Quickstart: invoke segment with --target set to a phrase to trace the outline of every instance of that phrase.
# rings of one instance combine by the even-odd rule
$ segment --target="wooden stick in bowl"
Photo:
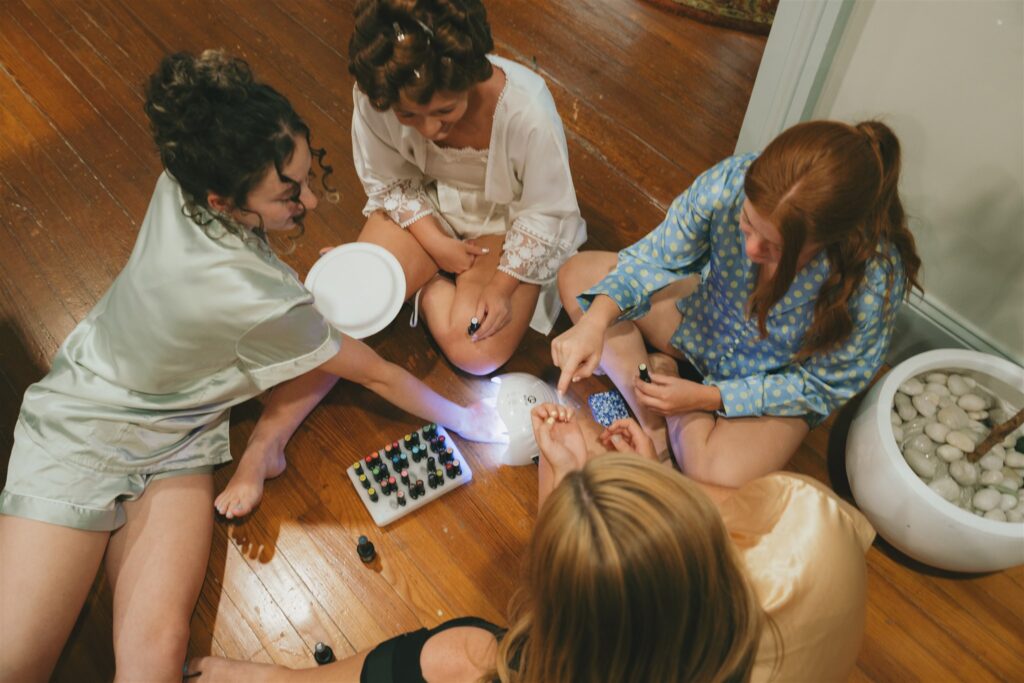
[[[1020,409],[1015,415],[1005,422],[994,426],[988,437],[977,446],[973,452],[967,454],[966,457],[969,462],[975,462],[988,452],[993,446],[1001,442],[1003,438],[1012,432],[1024,422],[1024,409]]]

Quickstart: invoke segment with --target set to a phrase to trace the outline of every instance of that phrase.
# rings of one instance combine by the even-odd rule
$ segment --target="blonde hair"
[[[525,580],[511,603],[509,631],[500,644],[496,674],[506,683],[571,681],[575,683],[634,681],[648,683],[688,681],[729,682],[749,679],[766,617],[744,575],[716,508],[695,484],[673,471],[631,454],[602,454],[582,469],[567,475],[543,505],[529,548]]]

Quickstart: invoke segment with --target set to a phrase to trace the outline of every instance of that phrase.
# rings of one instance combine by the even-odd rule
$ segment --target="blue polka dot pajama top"
[[[739,224],[745,174],[756,154],[730,157],[699,176],[691,187],[674,200],[663,222],[647,236],[619,253],[616,269],[578,299],[585,310],[596,295],[605,294],[614,300],[622,312],[619,319],[630,320],[644,316],[650,308],[651,294],[684,276],[700,273],[701,282],[694,294],[677,302],[683,320],[670,341],[704,377],[704,383],[720,390],[724,407],[719,414],[729,417],[769,415],[802,417],[813,427],[866,386],[881,365],[891,338],[896,313],[905,289],[904,273],[897,249],[886,243],[867,266],[863,281],[848,303],[855,327],[850,336],[837,346],[799,362],[794,360],[812,320],[817,293],[829,272],[828,258],[820,252],[798,272],[788,292],[768,311],[766,339],[761,337],[756,318],[747,318],[747,304],[757,282],[757,266],[747,257]]]

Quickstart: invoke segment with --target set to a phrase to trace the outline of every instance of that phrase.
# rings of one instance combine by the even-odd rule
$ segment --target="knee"
[[[470,341],[468,337],[462,338],[458,335],[451,335],[443,340],[438,340],[441,347],[449,361],[462,371],[472,375],[483,376],[492,373],[505,364],[510,359],[515,347],[509,348],[492,339],[477,343]]]
[[[617,254],[613,252],[599,252],[590,251],[579,253],[567,260],[559,270],[557,274],[557,279],[559,294],[563,305],[573,318],[579,312],[579,307],[576,301],[576,297],[599,282],[614,269],[617,263]]]
[[[45,657],[32,656],[28,650],[17,652],[11,651],[0,653],[0,683],[21,683],[25,681],[46,681],[50,679],[57,661],[58,653]],[[4,649],[8,649],[8,644],[5,643]]]
[[[701,447],[689,445],[684,449],[680,444],[676,443],[672,445],[675,458],[681,472],[689,478],[702,483],[717,483],[712,480],[713,469],[710,455],[706,447]]]
[[[677,462],[683,474],[698,482],[726,488],[738,488],[752,480],[771,472],[773,468],[766,468],[763,463],[756,462],[757,456],[756,452],[726,452],[709,443],[702,445],[689,445],[685,448],[674,445]]]
[[[401,228],[396,224],[385,214],[381,211],[377,211],[369,215],[357,238],[357,241],[364,241],[373,242],[378,235],[391,233],[395,230],[401,230]]]
[[[584,284],[585,266],[585,254],[576,254],[568,259],[557,272],[557,285],[562,304],[567,308],[576,307],[576,297],[589,287]]]
[[[169,623],[155,622],[141,626],[134,625],[123,633],[115,643],[116,681],[150,680],[158,678],[170,680],[175,676],[180,676],[181,668],[185,660],[190,633],[188,621]]]
[[[464,372],[477,376],[484,376],[493,373],[506,363],[512,355],[511,351],[506,353],[484,352],[465,348],[476,345],[465,342],[455,346],[448,354],[450,362]]]

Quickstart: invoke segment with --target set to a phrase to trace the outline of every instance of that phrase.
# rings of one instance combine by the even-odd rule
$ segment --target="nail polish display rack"
[[[442,426],[428,424],[364,457],[347,468],[347,474],[361,500],[378,526],[383,527],[472,480],[472,471],[455,444]],[[404,479],[402,471],[408,472]]]

